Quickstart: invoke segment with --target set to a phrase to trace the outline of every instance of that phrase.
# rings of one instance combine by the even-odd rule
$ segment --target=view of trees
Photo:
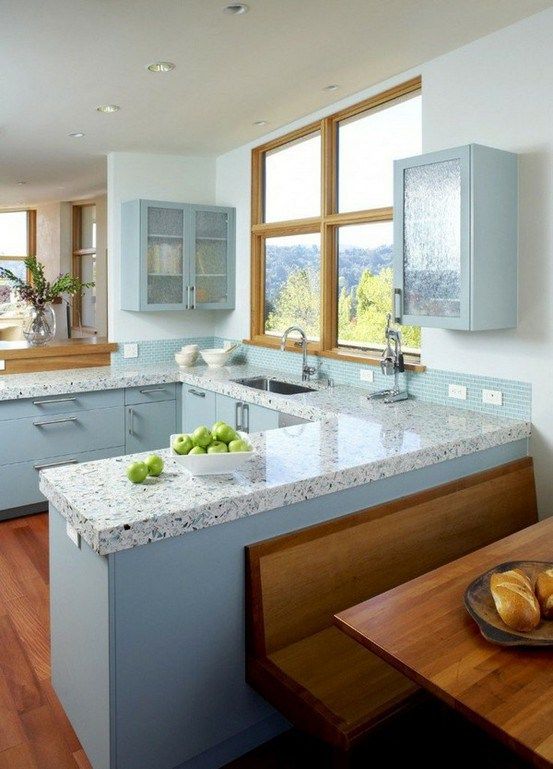
[[[364,347],[383,343],[386,314],[391,311],[392,283],[392,248],[386,244],[373,249],[354,247],[341,247],[339,257],[339,274],[338,335],[340,343]],[[266,257],[266,333],[281,334],[289,325],[300,325],[310,338],[319,338],[320,316],[319,308],[320,298],[320,254],[318,246],[286,246],[267,244]],[[406,348],[420,348],[420,327],[401,326],[403,343]]]

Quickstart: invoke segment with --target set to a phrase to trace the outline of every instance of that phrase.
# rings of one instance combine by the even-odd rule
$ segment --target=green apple
[[[217,421],[212,425],[211,432],[214,433],[218,427],[227,424],[223,421]]]
[[[176,436],[173,440],[172,447],[175,452],[180,455],[184,455],[189,453],[194,444],[190,435],[186,434],[181,434]]]
[[[225,442],[219,441],[215,441],[209,445],[207,449],[207,454],[216,453],[225,453],[229,451]]]
[[[242,439],[237,439],[230,442],[228,446],[229,452],[247,452],[251,451],[251,447],[247,442]]]
[[[159,455],[153,454],[147,458],[145,463],[148,469],[148,473],[150,476],[157,477],[162,473],[164,466],[164,461]]]
[[[236,440],[238,436],[236,432],[232,427],[225,423],[221,423],[212,432],[214,439],[221,442],[228,444],[232,441]]]
[[[200,446],[195,446],[189,451],[189,455],[193,455],[206,454],[206,449]]]
[[[148,468],[145,462],[137,461],[129,465],[126,471],[127,477],[131,482],[136,484],[141,483],[145,480],[148,475]]]
[[[194,446],[203,448],[207,448],[212,441],[212,435],[210,430],[205,426],[200,426],[194,430],[191,436]]]

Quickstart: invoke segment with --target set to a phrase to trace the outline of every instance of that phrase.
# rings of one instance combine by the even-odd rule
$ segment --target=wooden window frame
[[[81,257],[84,255],[93,255],[97,257],[97,248],[81,248],[82,238],[82,219],[83,209],[92,206],[96,206],[96,202],[93,199],[88,201],[82,201],[73,204],[72,209],[72,276],[82,281],[82,261]],[[73,300],[71,304],[71,323],[72,329],[76,329],[81,328],[96,333],[95,329],[82,326],[82,295],[79,293],[73,296]]]
[[[18,209],[7,209],[0,212],[1,213],[19,213],[24,212],[27,216],[27,254],[24,256],[20,256],[0,255],[0,263],[4,261],[23,261],[30,256],[36,256],[36,210],[34,209],[16,208]],[[29,281],[30,277],[28,270],[26,270],[26,280]]]
[[[393,221],[393,207],[388,207],[340,213],[338,209],[338,181],[337,174],[338,128],[340,122],[396,100],[420,92],[422,84],[421,76],[410,80],[305,126],[253,149],[251,160],[251,292],[250,339],[246,343],[276,348],[280,346],[280,339],[265,333],[265,238],[302,234],[321,233],[321,327],[320,340],[309,342],[309,351],[325,357],[377,364],[380,359],[376,348],[359,349],[338,346],[337,333],[337,279],[337,228],[346,225]],[[321,214],[315,217],[275,222],[263,222],[265,186],[264,159],[268,152],[316,133],[321,135]],[[425,368],[420,362],[420,354],[407,356],[406,368],[419,371]],[[286,349],[295,350],[294,342],[290,340]]]

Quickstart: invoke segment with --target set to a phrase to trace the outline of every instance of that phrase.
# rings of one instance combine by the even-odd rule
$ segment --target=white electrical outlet
[[[123,344],[123,358],[125,359],[138,358],[138,343],[132,343],[130,344]]]
[[[374,372],[370,370],[366,369],[360,369],[359,376],[359,377],[361,381],[370,382],[370,383],[374,382]]]
[[[482,389],[482,402],[486,404],[499,405],[499,406],[503,405],[503,396],[502,391],[496,390]]]
[[[5,370],[5,361],[4,359],[0,359],[0,370]]]
[[[461,385],[449,384],[448,387],[448,396],[455,399],[466,400],[467,398],[467,390],[466,386]]]

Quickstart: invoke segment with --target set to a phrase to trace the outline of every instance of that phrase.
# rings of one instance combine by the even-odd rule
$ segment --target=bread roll
[[[545,619],[553,619],[553,567],[540,573],[537,578],[535,590],[538,601],[540,605],[542,617]]]
[[[490,588],[497,612],[507,626],[518,631],[525,632],[532,630],[541,622],[540,607],[532,589],[531,582],[525,573],[518,569],[492,574],[490,581]]]

